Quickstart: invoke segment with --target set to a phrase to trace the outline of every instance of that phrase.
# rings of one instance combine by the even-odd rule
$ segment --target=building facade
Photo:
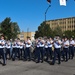
[[[75,17],[68,17],[70,18],[65,18],[52,20],[46,21],[46,24],[49,24],[51,29],[55,29],[58,25],[62,30],[62,32],[69,30],[71,30],[69,31],[75,30]]]
[[[36,32],[21,32],[18,36],[19,39],[20,37],[20,40],[26,40],[28,36],[29,37],[31,37],[29,38],[33,41],[35,38],[34,39],[35,33]]]

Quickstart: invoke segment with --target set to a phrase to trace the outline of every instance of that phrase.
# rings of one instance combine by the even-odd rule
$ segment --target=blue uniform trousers
[[[65,58],[67,62],[68,60],[68,48],[63,48],[63,58],[65,61]]]
[[[46,61],[48,61],[49,56],[49,52],[48,48],[45,48],[46,54]]]
[[[27,47],[25,50],[25,57],[26,61],[27,59],[31,60],[31,54],[30,47]]]
[[[27,60],[26,51],[26,49],[24,49],[24,53],[23,57],[24,55],[24,60]]]
[[[75,55],[75,46],[74,48],[74,57]]]
[[[13,49],[11,45],[10,52],[10,57],[12,57],[12,53]]]
[[[41,55],[40,59],[42,60],[43,63],[44,59],[44,51],[43,47],[40,47],[40,57]]]
[[[20,58],[20,53],[19,48],[14,48],[13,47],[12,58],[14,61],[18,54],[18,56],[19,60]]]
[[[16,48],[16,53],[17,51],[16,55],[18,58],[19,60],[20,58],[20,48]]]
[[[20,49],[20,59],[22,59],[23,53],[23,49],[24,48]]]
[[[6,60],[8,55],[9,55],[9,60],[11,56],[10,55],[10,48],[8,49],[6,49]]]
[[[13,48],[12,53],[12,60],[16,60],[15,59],[17,53],[16,48]]]
[[[71,46],[69,48],[69,60],[71,56],[72,60],[74,56],[74,48],[75,47]]]
[[[52,63],[55,64],[56,58],[58,58],[58,64],[62,63],[59,61],[61,61],[61,57],[60,48],[55,48],[54,51],[54,55]]]
[[[5,53],[3,49],[4,48],[0,48],[0,55],[1,55],[3,60],[3,64],[6,64],[6,60]]]
[[[48,47],[48,48],[50,59],[52,59],[52,55],[53,51],[52,53],[52,47]]]
[[[40,62],[40,48],[38,47],[36,47],[35,54],[35,59],[37,59],[37,62]]]

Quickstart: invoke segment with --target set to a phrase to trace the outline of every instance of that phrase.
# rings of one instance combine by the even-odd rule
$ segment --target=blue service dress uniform
[[[12,53],[10,51],[11,47],[10,43],[7,43],[6,46],[6,60],[8,55],[9,55],[9,60],[11,57],[10,53]]]
[[[49,53],[48,44],[48,40],[47,42],[46,40],[45,44],[44,48],[45,46],[46,57],[46,61],[48,61]]]
[[[41,41],[40,42],[40,55],[41,63],[43,63],[44,59],[44,40],[43,40]]]
[[[3,65],[6,65],[6,61],[5,52],[5,40],[0,40],[0,54],[2,57],[3,61]]]
[[[30,40],[28,40],[25,45],[26,45],[25,52],[24,51],[25,55],[24,53],[25,60],[29,60],[30,62],[31,58],[31,52],[30,48],[32,44]]]
[[[22,42],[20,45],[20,58],[21,60],[23,56],[23,52],[24,46]]]
[[[69,60],[70,58],[73,59],[74,55],[74,40],[70,40],[69,51]]]
[[[48,41],[48,50],[49,54],[47,54],[51,57],[49,58],[52,59],[52,52],[53,54],[52,49],[53,44],[52,46],[53,41]]]
[[[38,41],[36,45],[35,55],[35,59],[37,59],[36,63],[39,63],[40,61],[40,42]]]
[[[75,39],[74,41],[74,57],[75,55]]]
[[[61,50],[61,45],[58,40],[54,42],[54,55],[52,63],[52,65],[54,65],[56,60],[56,56],[58,59],[58,64],[62,63],[61,62],[61,55],[60,48]]]
[[[19,60],[20,58],[20,44],[16,42],[15,42],[12,47],[13,47],[12,56],[12,60],[15,61],[15,59],[17,56]]]
[[[65,40],[67,41],[64,41],[63,48],[64,53],[63,56],[64,61],[68,61],[68,57],[69,45],[69,40]]]

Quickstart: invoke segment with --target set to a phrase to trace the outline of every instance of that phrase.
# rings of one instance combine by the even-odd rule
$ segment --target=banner
[[[66,0],[59,0],[61,6],[66,6]]]

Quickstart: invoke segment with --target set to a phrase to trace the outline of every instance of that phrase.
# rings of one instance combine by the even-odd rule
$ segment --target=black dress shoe
[[[11,60],[11,58],[8,58],[8,60]]]
[[[70,58],[73,59],[73,58],[74,57]]]
[[[64,61],[67,62],[69,60]]]
[[[60,65],[62,63],[57,63]]]
[[[70,60],[70,57],[69,58]]]
[[[7,64],[2,64],[2,66],[5,66]]]
[[[53,61],[52,63],[51,61],[50,65],[54,65]]]
[[[27,61],[27,59],[23,59],[23,61]]]
[[[31,59],[28,59],[28,61],[31,61]]]
[[[48,61],[48,59],[45,59],[45,61]]]
[[[43,63],[43,60],[40,62]]]
[[[39,63],[39,61],[35,62],[38,63]]]
[[[15,61],[15,59],[12,59],[12,61]]]

